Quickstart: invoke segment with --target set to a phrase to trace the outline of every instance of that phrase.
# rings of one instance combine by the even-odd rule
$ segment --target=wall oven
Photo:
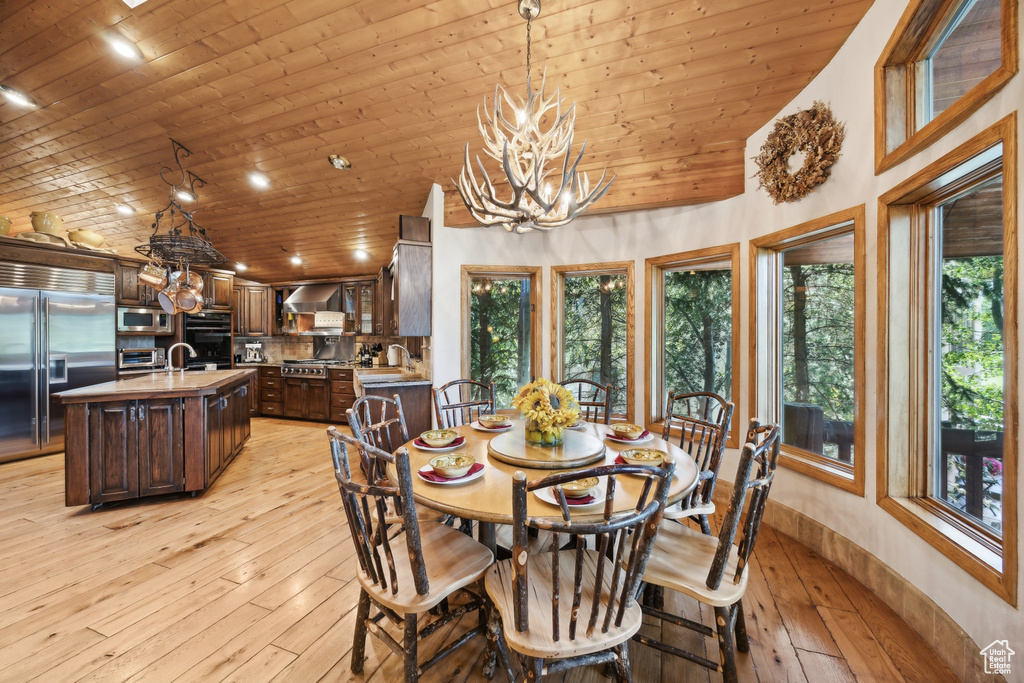
[[[116,317],[117,333],[122,334],[133,334],[163,335],[174,334],[174,316],[159,308],[137,307],[116,307]]]
[[[217,369],[230,369],[232,365],[232,325],[230,313],[203,312],[198,314],[184,314],[184,339],[196,352],[196,357],[191,357],[185,352],[185,368],[203,369],[209,364],[216,364]]]

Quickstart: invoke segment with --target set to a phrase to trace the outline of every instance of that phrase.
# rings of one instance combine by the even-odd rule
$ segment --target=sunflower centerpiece
[[[512,402],[513,407],[519,409],[526,421],[525,434],[527,444],[541,446],[555,446],[563,444],[564,429],[574,424],[579,416],[579,405],[567,389],[542,377],[537,380],[522,387]]]

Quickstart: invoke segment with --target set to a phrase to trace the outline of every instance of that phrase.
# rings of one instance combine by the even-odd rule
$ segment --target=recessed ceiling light
[[[194,201],[195,197],[189,192],[184,190],[179,190],[175,193],[179,199],[183,201]]]
[[[119,55],[131,60],[140,61],[144,60],[144,55],[137,45],[120,34],[114,31],[109,31],[103,36],[110,47]]]
[[[236,263],[235,266],[236,270],[240,272],[244,272],[247,268],[246,264],[240,263]]]
[[[336,154],[331,154],[328,158],[330,164],[335,168],[341,170],[347,170],[351,169],[351,162],[344,157]]]
[[[36,103],[32,98],[16,89],[6,85],[0,85],[0,91],[10,102],[26,107],[35,107]]]
[[[123,204],[117,204],[116,208],[119,213],[123,215],[132,215],[135,213],[135,209],[133,207]]]
[[[258,172],[249,172],[249,182],[255,187],[259,189],[265,189],[270,187],[270,181],[268,177]]]
[[[297,266],[302,264],[303,262],[301,258],[302,257],[296,256],[289,257],[292,264]]]
[[[366,260],[370,257],[366,250],[359,248],[354,251],[354,255],[356,259],[361,260]]]

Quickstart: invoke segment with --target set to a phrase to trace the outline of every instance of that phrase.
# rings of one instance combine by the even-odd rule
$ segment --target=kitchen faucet
[[[173,353],[176,347],[183,346],[190,352],[190,357],[196,357],[197,353],[189,344],[181,342],[173,344],[167,351],[168,365],[167,370],[168,374],[172,374],[174,370],[173,361]],[[180,369],[181,373],[184,374],[185,368],[183,361],[183,365]]]
[[[411,358],[411,355],[407,348],[399,344],[391,344],[388,349],[398,348],[405,352],[406,363],[406,367],[409,371],[413,369]]]

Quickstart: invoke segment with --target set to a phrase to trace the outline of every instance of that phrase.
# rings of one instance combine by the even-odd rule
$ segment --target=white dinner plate
[[[474,473],[464,477],[442,481],[435,481],[422,476],[421,472],[433,472],[432,468],[429,464],[423,466],[417,471],[417,475],[424,481],[431,484],[446,486],[454,485],[458,485],[470,482],[482,477],[486,469],[486,466]]]
[[[501,433],[510,430],[515,424],[511,424],[505,427],[497,428],[489,428],[484,426],[478,421],[474,421],[471,423],[471,427],[476,430],[491,433]]]
[[[654,438],[653,434],[648,430],[646,436],[635,439],[625,439],[615,436],[614,432],[610,432],[604,436],[611,441],[622,444],[639,444],[648,442]]]
[[[570,510],[588,510],[600,507],[604,505],[606,478],[601,478],[599,484],[593,488],[595,500],[593,502],[585,504],[569,505]],[[556,507],[560,506],[551,488],[538,489],[533,492],[539,499]]]
[[[439,447],[430,446],[426,444],[418,437],[413,442],[413,446],[419,450],[424,451],[439,453],[447,452],[455,450],[465,445],[465,437],[459,435],[452,443],[447,446]]]

